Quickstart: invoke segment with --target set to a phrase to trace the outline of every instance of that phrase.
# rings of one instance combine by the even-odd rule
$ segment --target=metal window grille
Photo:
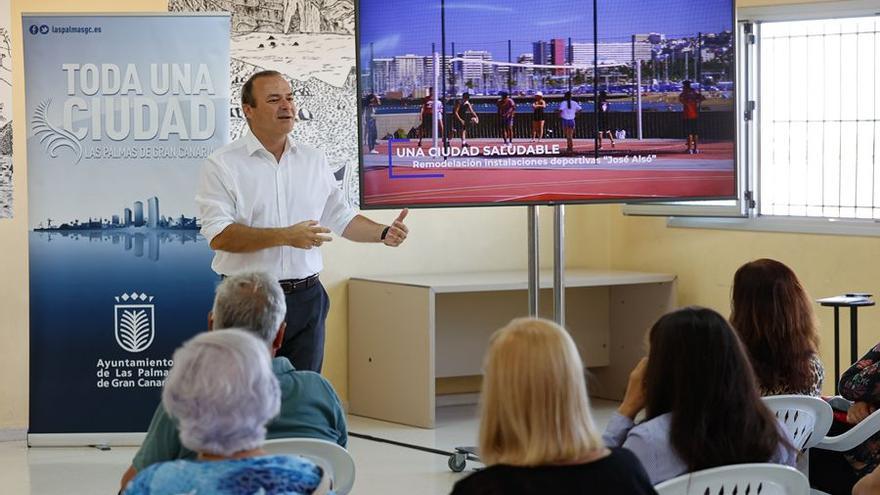
[[[880,162],[877,155],[880,133],[880,18],[873,17],[776,22],[764,22],[759,25],[758,96],[759,214],[764,215],[839,218],[846,219],[880,219]]]

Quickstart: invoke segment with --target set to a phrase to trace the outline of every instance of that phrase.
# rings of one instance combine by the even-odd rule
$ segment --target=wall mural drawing
[[[13,178],[12,141],[12,70],[10,28],[10,5],[9,0],[0,0],[0,43],[0,219],[13,217]]]
[[[286,75],[291,81],[298,110],[298,119],[293,132],[294,138],[322,149],[327,155],[330,166],[350,204],[358,206],[357,110],[354,32],[354,0],[281,0],[269,1],[247,0],[169,0],[169,12],[229,12],[231,16],[231,101],[230,130],[232,139],[239,137],[247,126],[240,105],[240,88],[249,75],[260,70],[273,69]]]

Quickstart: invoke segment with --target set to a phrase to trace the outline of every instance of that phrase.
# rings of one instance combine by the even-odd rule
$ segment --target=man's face
[[[291,87],[282,76],[265,76],[254,80],[252,91],[255,103],[253,107],[246,104],[243,107],[250,127],[255,133],[270,136],[281,136],[286,135],[292,131],[296,113]]]

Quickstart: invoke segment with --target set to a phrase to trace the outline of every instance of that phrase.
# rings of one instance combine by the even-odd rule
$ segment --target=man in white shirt
[[[323,359],[324,321],[329,310],[329,299],[318,278],[324,262],[318,249],[323,243],[332,241],[331,232],[356,242],[380,242],[395,248],[405,240],[408,230],[403,221],[407,213],[405,208],[390,226],[379,224],[355,212],[346,204],[327,163],[324,153],[313,147],[293,141],[289,135],[293,128],[296,113],[291,86],[281,74],[275,71],[265,71],[253,74],[241,89],[242,107],[248,122],[250,132],[213,153],[202,166],[196,199],[202,220],[201,232],[215,252],[212,268],[223,277],[247,271],[266,271],[279,280],[285,293],[287,305],[287,329],[283,345],[276,355],[288,357],[296,369],[320,372]]]

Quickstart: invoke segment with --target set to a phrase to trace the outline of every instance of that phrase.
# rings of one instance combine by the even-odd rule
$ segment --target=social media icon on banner
[[[41,34],[47,34],[49,31],[49,26],[44,24],[45,25],[41,25],[39,29]]]
[[[31,25],[29,28],[29,32],[33,35],[35,35],[39,33],[39,27],[36,25]]]
[[[115,323],[114,334],[118,345],[123,349],[132,353],[139,353],[149,348],[155,338],[155,307],[152,303],[153,297],[143,293],[133,292],[131,294],[125,293],[120,296],[115,297],[116,301],[123,303],[114,305],[114,319]]]

